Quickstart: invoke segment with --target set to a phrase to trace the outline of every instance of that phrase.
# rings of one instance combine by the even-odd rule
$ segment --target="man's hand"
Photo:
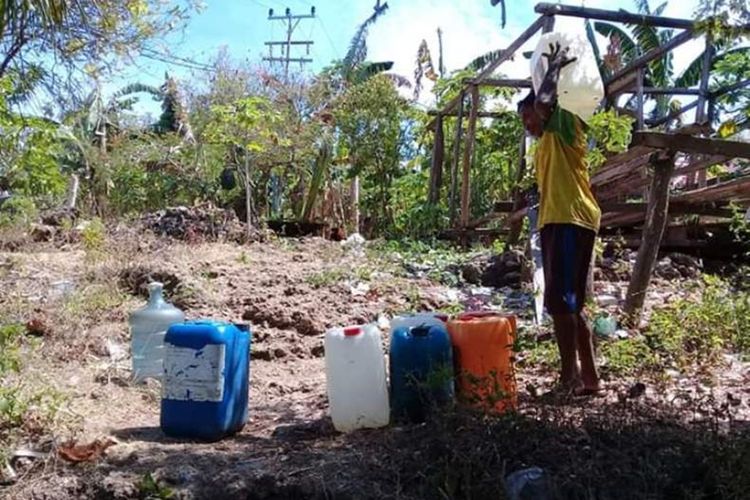
[[[577,57],[568,57],[569,47],[561,48],[559,41],[554,44],[550,44],[550,53],[544,53],[543,55],[548,61],[548,69],[555,69],[559,70],[577,61]]]

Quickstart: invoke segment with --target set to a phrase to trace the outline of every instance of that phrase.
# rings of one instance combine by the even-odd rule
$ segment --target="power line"
[[[337,58],[340,58],[340,54],[328,31],[320,18],[317,18],[317,20],[320,24],[323,31],[326,37],[329,42],[331,47],[336,55]]]

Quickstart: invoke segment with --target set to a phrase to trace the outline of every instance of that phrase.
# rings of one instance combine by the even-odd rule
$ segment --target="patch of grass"
[[[320,288],[330,286],[338,283],[342,281],[347,277],[347,273],[343,269],[335,268],[328,269],[309,275],[305,278],[305,282],[315,288]]]
[[[662,363],[682,369],[694,366],[706,366],[716,363],[725,349],[733,350],[745,356],[750,355],[750,294],[738,291],[732,291],[726,283],[718,278],[706,276],[701,300],[681,299],[653,313],[646,337],[647,344]]]
[[[75,292],[68,297],[63,305],[62,312],[65,317],[70,318],[99,318],[102,314],[107,313],[123,304],[127,297],[118,287],[102,284],[94,284]]]
[[[644,337],[634,337],[621,340],[610,341],[606,341],[600,344],[599,354],[604,360],[602,367],[602,375],[606,377],[618,377],[635,375],[640,372],[658,369],[658,358],[649,346]]]
[[[248,265],[250,262],[250,258],[246,251],[242,251],[240,255],[237,259],[237,262],[244,265]]]
[[[86,253],[86,260],[95,261],[101,258],[104,253],[106,242],[106,229],[102,221],[98,218],[94,218],[85,225],[81,232],[81,242]]]
[[[20,350],[25,331],[25,327],[21,324],[12,324],[0,325],[0,378],[8,373],[17,372],[20,368],[21,359]]]
[[[60,393],[48,388],[40,389],[28,387],[21,376],[22,362],[22,349],[25,336],[25,326],[18,324],[0,325],[0,466],[8,457],[8,453],[22,440],[24,435],[32,434],[37,435],[42,434],[53,422],[61,406],[65,400]]]

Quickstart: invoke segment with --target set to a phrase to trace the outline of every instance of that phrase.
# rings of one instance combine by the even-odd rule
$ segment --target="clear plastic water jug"
[[[183,312],[165,301],[163,297],[163,284],[156,282],[148,284],[149,298],[147,305],[131,314],[129,320],[131,335],[132,367],[134,381],[141,382],[150,377],[160,379],[163,373],[164,337],[169,327],[174,324],[183,322],[186,318]]]
[[[561,70],[558,86],[558,101],[561,107],[574,113],[586,121],[591,117],[604,97],[604,86],[594,54],[584,32],[576,30],[572,32],[555,32],[544,34],[541,38],[533,54],[531,61],[532,80],[534,88],[537,93],[547,71],[547,59],[542,55],[550,52],[550,46],[559,43],[562,48],[569,48],[568,56],[578,58],[575,62]]]
[[[327,388],[331,418],[336,429],[341,432],[349,432],[362,428],[376,428],[388,425],[390,410],[385,368],[385,358],[382,350],[380,332],[375,325],[335,328],[327,332],[324,339]]]

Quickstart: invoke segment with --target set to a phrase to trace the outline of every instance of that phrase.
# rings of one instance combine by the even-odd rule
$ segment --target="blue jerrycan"
[[[432,325],[404,326],[395,328],[391,334],[390,358],[391,400],[392,415],[394,420],[409,420],[413,422],[423,422],[433,408],[448,404],[454,400],[454,377],[451,342],[445,326],[433,323]]]
[[[161,427],[164,433],[170,436],[210,441],[215,441],[238,431],[245,425],[248,416],[249,368],[250,333],[248,326],[207,320],[201,320],[172,325],[165,335],[164,374],[162,382]]]

